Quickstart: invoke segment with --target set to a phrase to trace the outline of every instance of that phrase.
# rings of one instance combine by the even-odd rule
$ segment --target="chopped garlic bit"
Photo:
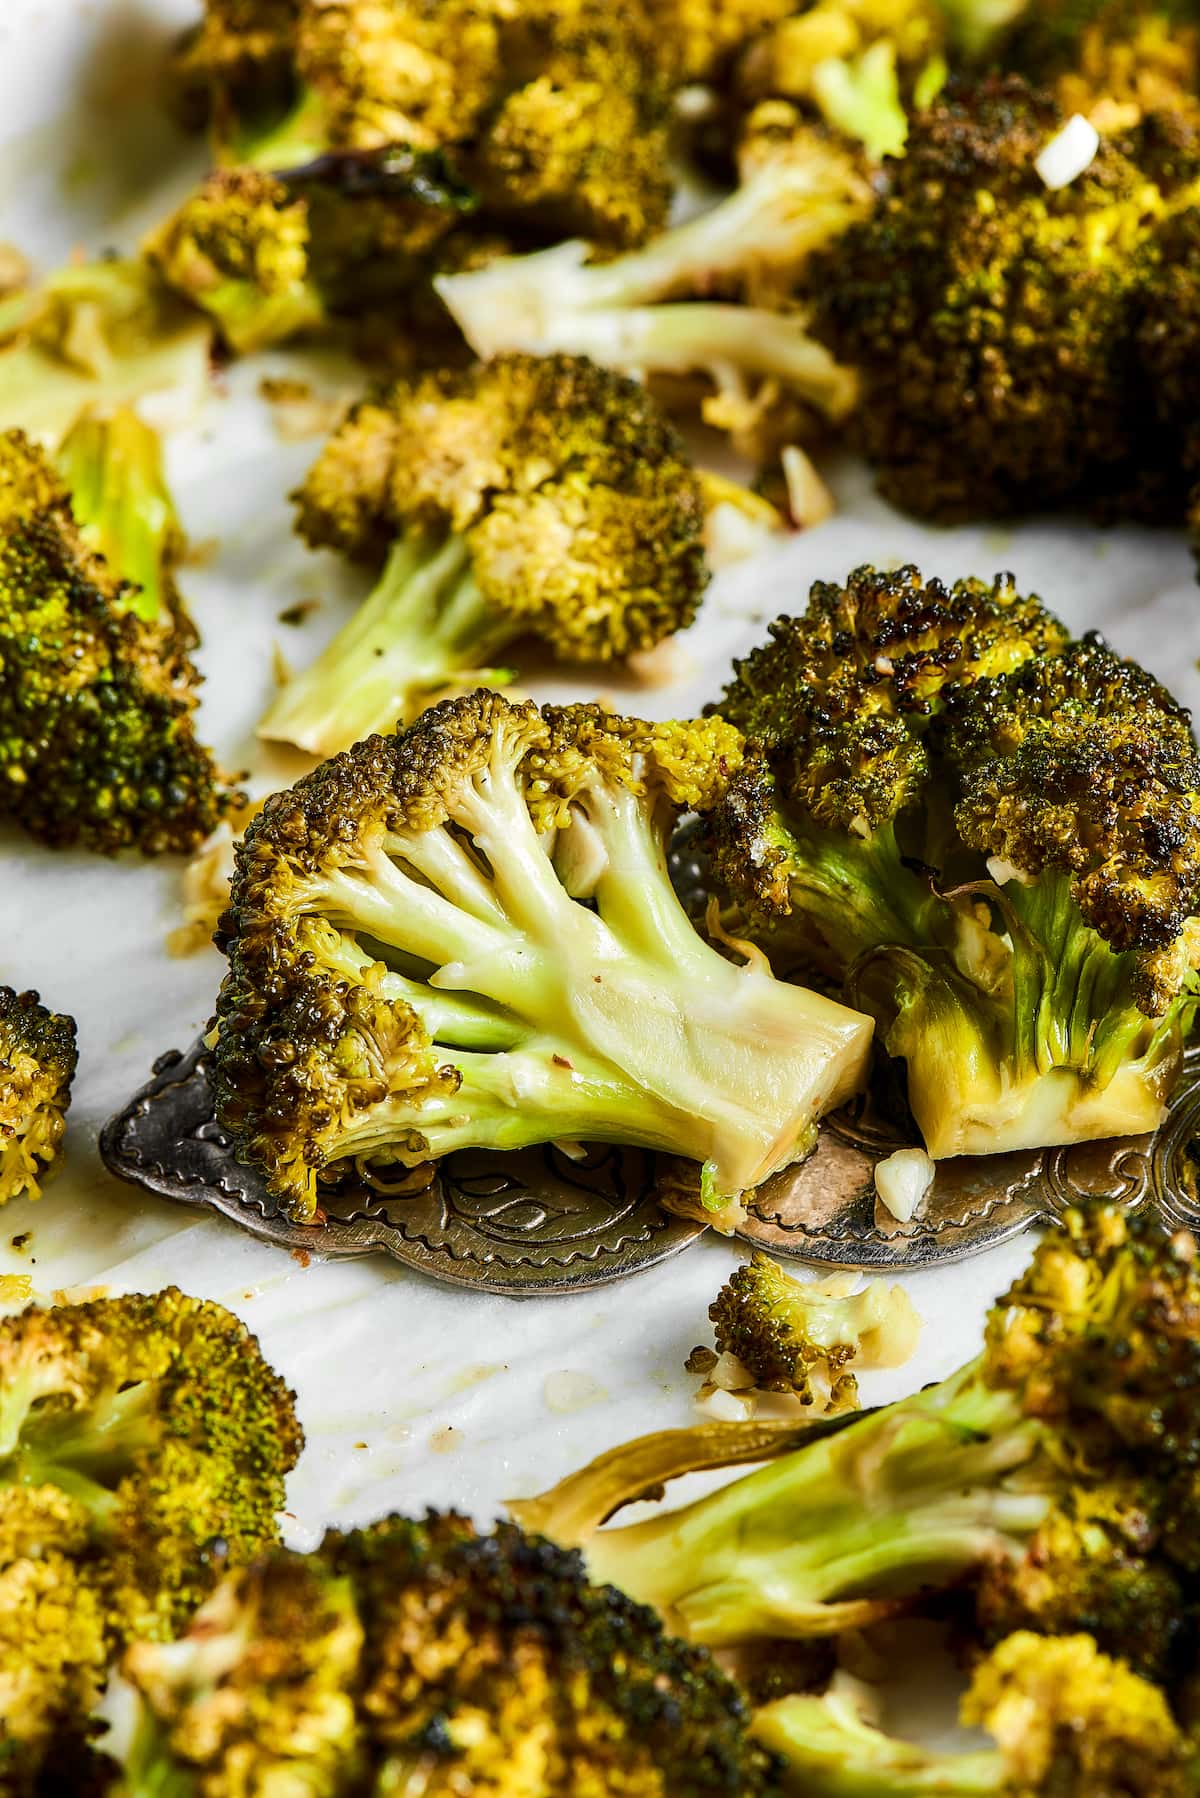
[[[896,1151],[876,1165],[875,1184],[877,1195],[885,1207],[898,1222],[907,1223],[912,1219],[935,1179],[935,1165],[923,1148],[909,1148]]]
[[[796,528],[807,529],[826,521],[835,514],[836,506],[833,496],[805,451],[797,445],[789,445],[782,450],[780,458],[787,490],[789,511]]]
[[[708,1395],[697,1400],[697,1408],[717,1421],[742,1422],[753,1416],[756,1406],[754,1394],[751,1390],[739,1395],[723,1388],[714,1388]]]
[[[1085,172],[1096,156],[1101,139],[1095,125],[1077,112],[1046,145],[1035,160],[1034,167],[1046,187],[1052,191],[1063,189]]]
[[[993,882],[1000,887],[1011,882],[1024,886],[1033,885],[1035,878],[1017,865],[1002,857],[989,857],[986,863],[988,873]]]

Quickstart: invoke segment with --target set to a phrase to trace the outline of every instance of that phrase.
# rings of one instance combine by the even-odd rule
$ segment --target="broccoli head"
[[[70,1530],[66,1531],[67,1551],[60,1545],[52,1522],[39,1516],[33,1540],[21,1552],[6,1514],[0,1524],[7,1546],[0,1556],[0,1793],[6,1798],[32,1798],[48,1788],[41,1783],[49,1760],[60,1756],[79,1762],[86,1752],[85,1720],[101,1696],[111,1655],[101,1598],[81,1576],[71,1555],[78,1545]]]
[[[1128,127],[1150,112],[1168,112],[1197,121],[1200,116],[1200,25],[1188,0],[1051,0],[1028,9],[1004,48],[1004,62],[1038,84],[1051,89],[1066,113],[1090,114],[1105,132]]]
[[[148,854],[195,849],[237,797],[224,790],[209,753],[195,740],[193,722],[198,677],[175,631],[164,631],[164,618],[139,615],[150,609],[123,576],[151,579],[151,593],[163,594],[163,570],[177,541],[156,461],[103,459],[99,486],[83,478],[80,515],[73,513],[71,494],[46,457],[18,431],[0,435],[0,809],[52,847],[75,844],[109,853],[133,846]],[[77,441],[66,463],[73,476],[94,452]],[[118,437],[101,430],[98,446],[102,459]]]
[[[300,529],[308,541],[366,554],[377,544],[389,545],[383,576],[351,620],[312,667],[286,684],[259,726],[260,736],[288,740],[320,755],[343,749],[369,732],[412,719],[437,692],[505,678],[491,664],[522,633],[539,635],[565,661],[607,660],[652,646],[693,619],[707,578],[702,490],[680,438],[638,384],[580,359],[514,356],[466,369],[427,374],[358,409],[335,436],[299,493]]]
[[[186,124],[199,125],[228,108],[232,100],[262,102],[264,96],[285,97],[290,88],[292,52],[303,0],[204,0],[202,21],[184,36],[173,59],[170,72],[174,96]]]
[[[617,1505],[680,1473],[722,1464],[708,1432],[667,1432],[621,1451],[629,1483],[618,1486],[605,1456],[546,1496],[509,1507],[551,1536],[584,1546],[592,1574],[657,1607],[686,1638],[713,1645],[771,1636],[814,1638],[856,1628],[957,1586],[995,1593],[997,1569],[1031,1566],[1023,1587],[1056,1577],[1045,1551],[1053,1518],[1100,1517],[1099,1489],[1110,1493],[1109,1522],[1123,1505],[1131,1536],[1137,1515],[1163,1516],[1179,1473],[1200,1444],[1200,1385],[1189,1365],[1195,1352],[1195,1240],[1102,1206],[1068,1220],[1037,1245],[1029,1270],[991,1310],[983,1355],[935,1385],[876,1411],[855,1412],[812,1427],[800,1441],[783,1429],[774,1444],[764,1428],[728,1427],[727,1464],[773,1456],[765,1466],[685,1506],[634,1524],[599,1529]],[[1130,1541],[1129,1596],[1133,1556],[1145,1549],[1146,1579],[1161,1597],[1170,1568],[1167,1552]],[[1061,1556],[1060,1617],[1084,1589],[1078,1557]],[[1142,1649],[1151,1642],[1149,1605],[1129,1608]],[[1105,1628],[1117,1633],[1120,1601],[1106,1598]],[[1165,1665],[1177,1624],[1160,1615]],[[1003,1613],[980,1600],[981,1615],[999,1626]],[[1041,1622],[1053,1625],[1046,1587]]]
[[[1011,77],[953,89],[912,122],[905,155],[887,165],[885,188],[871,216],[846,232],[805,271],[815,336],[860,373],[863,391],[854,429],[887,497],[910,512],[944,521],[1038,511],[1073,502],[1178,518],[1181,508],[1180,480],[1148,431],[1143,384],[1136,379],[1133,344],[1148,249],[1163,195],[1127,146],[1104,140],[1089,167],[1063,188],[1048,188],[1036,166],[1040,153],[1061,129],[1065,119],[1054,100]]]
[[[962,1704],[963,1723],[987,1731],[996,1748],[954,1753],[932,1751],[888,1735],[862,1716],[849,1692],[835,1687],[823,1697],[792,1696],[769,1705],[754,1715],[753,1734],[783,1762],[782,1790],[809,1798],[1056,1798],[1095,1798],[1101,1793],[1137,1798],[1181,1798],[1195,1788],[1197,1758],[1159,1689],[1102,1653],[1085,1633],[1075,1633],[1054,1641],[1019,1633],[1008,1638],[978,1666]]]
[[[902,1364],[914,1346],[916,1318],[904,1290],[875,1279],[859,1292],[832,1292],[824,1282],[804,1284],[789,1275],[767,1255],[757,1252],[728,1279],[709,1309],[719,1353],[732,1353],[752,1375],[756,1388],[796,1393],[806,1405],[815,1402],[814,1376],[829,1387],[829,1409],[857,1403],[857,1384],[850,1364],[882,1366]]]
[[[1150,677],[1091,638],[1074,644],[1040,602],[1017,595],[1010,580],[960,582],[951,592],[907,568],[889,576],[859,569],[841,586],[818,584],[803,618],[779,620],[768,643],[741,662],[719,708],[747,736],[750,751],[712,819],[715,873],[779,968],[815,966],[877,1020],[885,1052],[906,1064],[909,1107],[934,1158],[1152,1131],[1162,1118],[1195,1002],[1197,837],[1194,809],[1200,770],[1187,716]]]
[[[10,986],[0,986],[0,1204],[25,1193],[36,1199],[48,1170],[60,1154],[77,1058],[75,1022],[71,1017],[46,1010],[35,992],[18,993]]]
[[[137,1644],[123,1667],[136,1695],[135,1720],[112,1745],[135,1791],[185,1789],[198,1795],[280,1788],[316,1794],[418,1790],[434,1798],[470,1791],[562,1798],[617,1793],[633,1798],[696,1798],[724,1792],[746,1798],[768,1791],[769,1756],[746,1740],[744,1700],[705,1655],[667,1637],[655,1615],[614,1592],[588,1586],[579,1559],[506,1524],[480,1537],[462,1517],[431,1513],[418,1522],[395,1518],[346,1536],[331,1535],[314,1556],[277,1554],[221,1585],[177,1645]]]
[[[670,35],[676,44],[681,64],[680,73],[685,81],[709,84],[724,82],[738,53],[767,29],[787,18],[795,9],[796,0],[651,0],[651,15],[665,35]]]
[[[860,1084],[871,1027],[855,1013],[771,978],[762,960],[735,966],[696,934],[668,880],[665,848],[676,817],[720,786],[741,754],[738,734],[722,722],[652,725],[585,706],[537,710],[482,691],[431,709],[403,734],[368,739],[268,802],[247,830],[218,940],[231,964],[217,1004],[213,1077],[219,1115],[243,1156],[300,1221],[318,1215],[318,1176],[352,1157],[412,1165],[462,1147],[514,1148],[561,1139],[618,1142],[666,1150],[704,1163],[704,1192],[716,1207],[808,1148],[816,1118]]]
[[[39,438],[57,440],[86,407],[116,406],[164,389],[201,390],[208,377],[211,329],[204,315],[172,293],[143,261],[102,260],[62,268],[37,286],[0,300],[0,430],[20,428]]]
[[[82,1579],[102,1597],[108,1639],[119,1642],[138,1635],[168,1635],[185,1621],[226,1564],[242,1565],[276,1538],[276,1513],[282,1508],[285,1477],[303,1444],[290,1391],[266,1363],[244,1324],[221,1306],[167,1291],[44,1309],[33,1307],[0,1322],[0,1542],[6,1559],[34,1556],[48,1515],[50,1543],[72,1557]]]

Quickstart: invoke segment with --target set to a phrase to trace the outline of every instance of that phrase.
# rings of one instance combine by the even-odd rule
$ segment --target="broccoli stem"
[[[714,1646],[761,1636],[818,1637],[861,1625],[928,1586],[944,1587],[987,1560],[1017,1554],[1051,1508],[1048,1495],[1008,1479],[1036,1457],[1041,1435],[1011,1394],[986,1388],[975,1362],[938,1386],[862,1418],[681,1509],[635,1525],[599,1531],[586,1546],[590,1573],[666,1613],[674,1627],[692,1640]]]
[[[835,1691],[820,1697],[795,1694],[756,1711],[751,1727],[754,1737],[783,1761],[782,1792],[795,1792],[798,1798],[941,1798],[999,1798],[1011,1788],[1002,1755],[992,1750],[938,1754],[885,1734],[864,1720],[847,1697]]]
[[[696,933],[672,890],[666,868],[664,828],[636,794],[595,781],[572,801],[601,851],[593,889],[595,909],[568,895],[511,772],[499,760],[455,804],[455,824],[472,840],[469,850],[452,828],[396,833],[375,846],[354,871],[334,870],[314,878],[307,902],[338,929],[363,935],[406,984],[404,995],[437,1041],[437,1006],[452,995],[461,1009],[451,1028],[463,1042],[465,1013],[478,1005],[480,1040],[503,1028],[511,1045],[492,1055],[460,1051],[447,1058],[462,1080],[457,1094],[381,1104],[361,1127],[369,1141],[417,1132],[436,1156],[467,1145],[506,1148],[561,1138],[619,1142],[670,1151],[706,1165],[714,1202],[754,1185],[796,1157],[817,1116],[855,1091],[863,1078],[870,1037],[868,1021],[819,996],[723,958]],[[369,1143],[348,1128],[337,1153],[366,1153]],[[427,964],[432,1003],[412,978],[415,958]]]
[[[115,578],[132,584],[121,594],[122,606],[147,622],[170,622],[169,564],[180,539],[180,524],[165,480],[160,438],[126,405],[105,416],[85,412],[60,444],[56,459],[71,495],[74,514],[90,547],[104,556]]]
[[[302,88],[287,109],[266,122],[258,121],[252,125],[242,124],[228,143],[221,146],[220,162],[227,164],[249,164],[266,171],[284,171],[302,169],[329,149],[328,126],[323,103],[311,89]]]
[[[985,992],[955,967],[949,955],[895,944],[868,951],[852,969],[845,991],[881,1022],[887,1053],[907,1061],[909,1104],[931,1157],[941,1159],[961,1154],[988,1154],[1152,1132],[1159,1124],[1182,1054],[1182,1016],[1193,1001],[1186,997],[1162,1019],[1149,1019],[1136,1007],[1131,988],[1132,956],[1115,954],[1079,916],[1066,875],[1047,874],[1027,886],[984,887],[1008,928],[1009,978]]]
[[[905,860],[890,821],[863,838],[847,838],[845,833],[797,823],[787,833],[790,916],[779,927],[781,941],[828,975],[839,976],[858,959],[864,944],[918,946],[928,942],[941,905],[932,892],[929,877],[914,870]]]
[[[395,543],[380,580],[350,620],[309,668],[288,682],[258,725],[259,737],[291,742],[317,755],[330,756],[373,732],[411,721],[441,688],[505,684],[510,673],[488,665],[490,657],[520,633],[513,623],[489,605],[472,577],[468,545],[457,534],[441,539],[409,534]]]

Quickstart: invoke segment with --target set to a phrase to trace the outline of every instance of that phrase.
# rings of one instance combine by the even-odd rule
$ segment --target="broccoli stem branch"
[[[783,1761],[782,1790],[804,1798],[947,1798],[999,1798],[1011,1788],[1002,1756],[994,1750],[938,1754],[887,1735],[862,1719],[846,1696],[833,1692],[821,1697],[794,1695],[756,1711],[752,1724],[753,1736]]]
[[[74,515],[90,547],[103,556],[115,578],[131,584],[122,595],[123,607],[150,623],[171,621],[169,566],[182,538],[179,521],[165,480],[160,439],[127,405],[106,416],[84,413],[64,438],[56,458],[71,495]]]
[[[12,1445],[0,1460],[8,1479],[33,1486],[53,1484],[86,1507],[98,1534],[108,1530],[116,1513],[115,1490],[140,1453],[155,1446],[160,1436],[153,1385],[143,1382],[93,1401],[85,1410],[39,1411],[34,1404],[35,1392],[27,1390],[27,1407],[20,1421],[6,1403],[4,1442]]]
[[[313,879],[308,903],[338,929],[363,934],[403,982],[403,997],[420,1015],[430,1036],[506,1044],[497,1055],[453,1054],[462,1083],[457,1095],[382,1103],[337,1152],[365,1153],[373,1140],[415,1131],[437,1156],[467,1144],[501,1148],[571,1136],[661,1148],[708,1165],[715,1198],[753,1186],[795,1157],[818,1115],[856,1090],[863,1077],[871,1032],[867,1021],[825,999],[726,960],[697,935],[669,885],[663,828],[633,793],[597,782],[575,795],[572,808],[594,835],[603,863],[595,884],[595,910],[567,893],[500,749],[455,802],[454,824],[473,840],[469,858],[454,830],[395,833],[370,852],[358,870],[336,870]],[[415,960],[426,964],[432,1003],[414,980]],[[453,1020],[438,1019],[437,1008],[451,996],[458,1006]]]
[[[519,631],[482,596],[470,570],[470,551],[462,538],[453,534],[440,540],[412,534],[396,541],[378,584],[314,663],[286,684],[257,727],[260,737],[291,742],[314,754],[328,757],[373,732],[410,721],[439,689],[502,683],[508,674],[489,666],[490,658]]]
[[[266,171],[285,171],[301,169],[329,149],[328,127],[323,103],[311,89],[302,88],[287,110],[266,123],[244,126],[221,148],[220,161],[227,164],[249,164]]]
[[[988,1559],[1016,1554],[1050,1510],[1050,1497],[1008,1479],[1036,1458],[1041,1435],[1012,1395],[986,1388],[974,1363],[943,1384],[861,1419],[680,1510],[593,1536],[586,1547],[591,1575],[659,1608],[690,1639],[716,1646],[759,1636],[817,1636],[856,1626],[930,1585],[944,1587]]]

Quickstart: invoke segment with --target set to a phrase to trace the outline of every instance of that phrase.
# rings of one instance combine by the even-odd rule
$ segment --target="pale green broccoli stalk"
[[[166,389],[198,394],[208,379],[212,327],[200,312],[173,295],[148,265],[138,261],[102,260],[60,269],[38,286],[0,301],[0,430],[19,428],[36,437],[56,442],[85,407],[118,405]]]
[[[729,197],[698,217],[663,233],[644,249],[594,264],[583,241],[569,241],[529,255],[501,258],[481,269],[438,278],[436,288],[474,350],[484,358],[512,348],[539,354],[561,351],[590,355],[606,365],[640,373],[707,373],[721,386],[732,374],[775,378],[833,420],[845,416],[856,399],[856,379],[808,335],[803,315],[697,296],[723,292],[734,295],[765,270],[797,274],[807,256],[864,214],[870,194],[855,163],[835,148],[809,140],[800,155],[771,158]]]

